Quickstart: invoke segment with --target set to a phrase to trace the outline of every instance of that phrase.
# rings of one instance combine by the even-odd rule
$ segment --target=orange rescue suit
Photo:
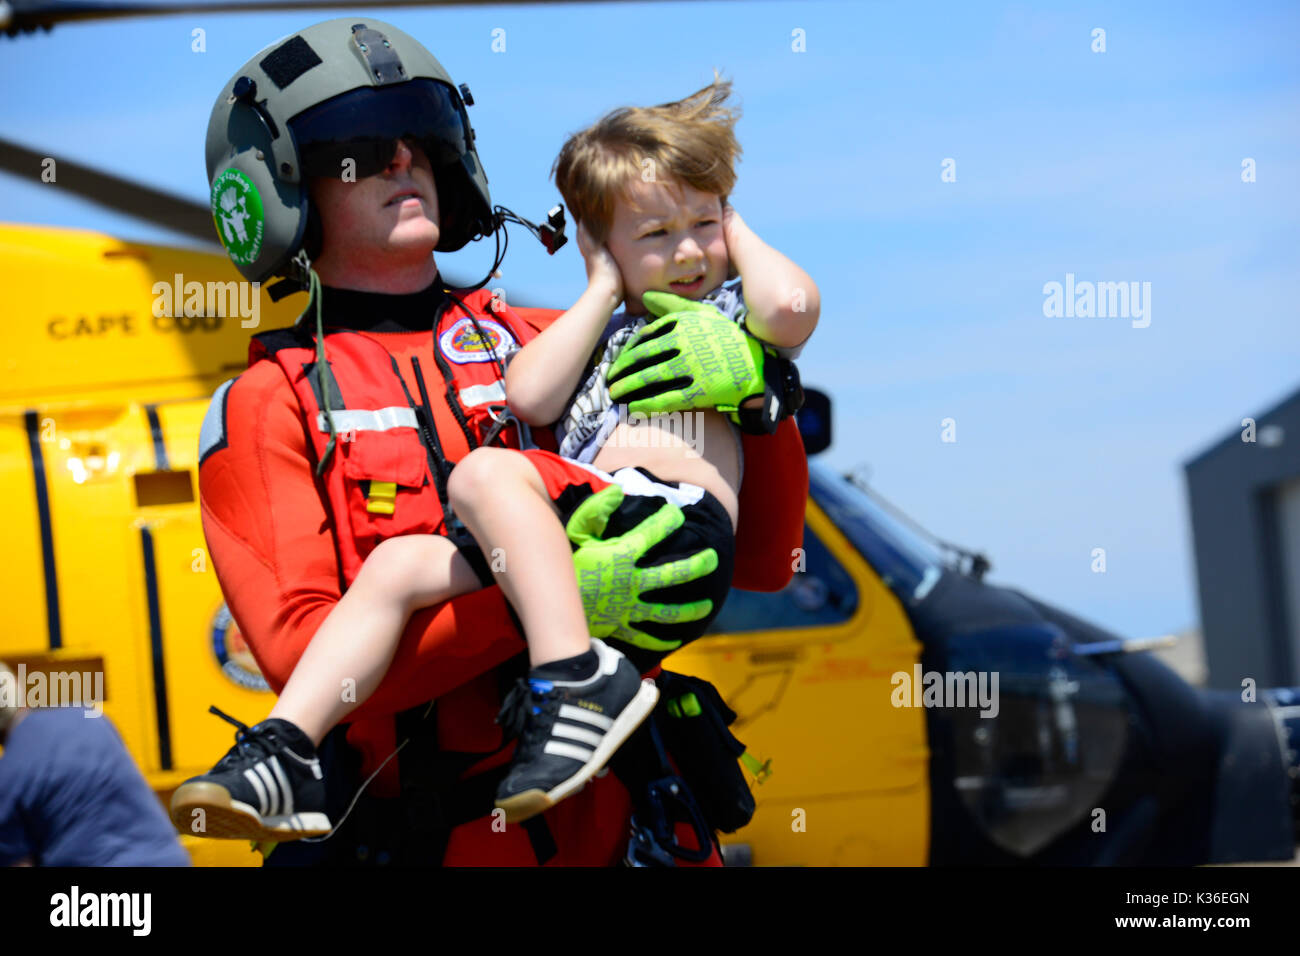
[[[394,534],[441,532],[441,512],[424,451],[411,429],[340,434],[323,479],[315,476],[315,464],[325,444],[308,375],[315,349],[289,348],[271,358],[257,340],[250,350],[250,368],[220,392],[221,439],[204,450],[200,466],[201,515],[210,553],[229,608],[273,691],[280,692],[305,648],[376,541]],[[399,377],[416,405],[421,401],[411,357],[418,359],[443,454],[452,464],[464,457],[492,425],[500,378],[496,363],[483,359],[480,333],[525,344],[560,313],[554,310],[508,309],[481,290],[459,300],[480,322],[476,330],[463,309],[434,290],[411,296],[389,296],[325,290],[325,326],[346,309],[331,309],[332,300],[397,313],[419,305],[426,325],[350,323],[351,331],[326,334],[327,358],[336,375],[351,359],[376,359],[374,394],[358,396],[351,386],[340,397],[348,409],[388,406]],[[441,749],[485,757],[467,776],[508,760],[495,718],[501,704],[495,668],[527,649],[499,589],[493,586],[412,614],[393,661],[376,692],[352,713],[346,740],[362,754],[362,780],[396,748],[393,715],[436,698],[438,743]],[[795,423],[787,419],[773,437],[744,436],[745,468],[734,585],[749,590],[780,590],[792,577],[792,552],[801,545],[808,476],[806,460]],[[544,815],[559,849],[549,865],[609,865],[618,861],[626,848],[631,803],[623,786],[610,773]],[[453,829],[444,859],[445,865],[533,865],[537,859],[522,826],[497,834],[477,820]],[[398,486],[392,515],[370,509],[356,487],[360,481],[394,481]],[[389,799],[399,793],[397,760],[392,760],[369,787],[370,796]],[[499,443],[518,448],[519,437],[514,426],[503,429]],[[329,502],[349,494],[346,516]]]

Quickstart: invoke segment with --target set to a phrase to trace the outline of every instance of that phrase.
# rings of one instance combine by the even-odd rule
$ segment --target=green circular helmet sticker
[[[228,169],[216,178],[213,184],[210,201],[218,233],[231,259],[238,265],[249,265],[257,259],[262,246],[265,226],[263,206],[257,189],[246,175],[235,169]]]

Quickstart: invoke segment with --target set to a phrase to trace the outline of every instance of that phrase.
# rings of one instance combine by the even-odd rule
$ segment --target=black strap
[[[289,295],[302,291],[308,291],[309,286],[300,279],[295,277],[283,277],[267,287],[267,291],[273,303],[277,303]]]
[[[508,405],[488,405],[489,413],[493,420],[493,425],[486,434],[482,443],[483,447],[491,446],[505,428],[511,424],[515,424],[520,442],[520,447],[525,447],[524,442],[525,440],[521,424],[510,411]],[[508,447],[502,439],[502,447]]]
[[[461,556],[465,559],[483,587],[492,587],[497,583],[480,546],[470,538],[462,541],[454,541]]]
[[[543,865],[557,854],[558,849],[550,829],[543,816],[539,815],[529,819],[522,824],[528,836],[539,865]]]
[[[434,322],[432,350],[435,362],[443,379],[446,392],[446,401],[465,437],[469,450],[474,450],[477,445],[464,410],[460,404],[455,377],[446,358],[442,353],[438,343],[440,325],[444,310],[440,309]],[[471,320],[481,341],[487,341],[483,335],[477,319],[458,298],[448,293],[450,301],[455,301]]]
[[[454,534],[457,528],[464,529],[453,513],[449,503],[447,484],[452,466],[445,455],[438,437],[433,415],[418,358],[411,356],[411,363],[422,398],[423,405],[417,406],[398,370],[395,358],[390,357],[394,373],[397,377],[409,406],[415,414],[422,443],[425,447],[429,468],[432,475],[449,538],[455,543],[461,535]]]
[[[655,718],[653,714],[629,737],[611,759],[609,763],[610,768],[630,793],[634,808],[640,813],[648,809],[646,802],[646,787],[652,780],[671,774],[672,770],[652,729]]]
[[[399,758],[399,769],[406,826],[403,835],[403,855],[413,863],[441,866],[452,829],[466,823],[480,820],[489,827],[497,788],[509,769],[509,764],[476,775],[466,780],[459,780],[461,774],[486,755],[445,752],[438,749],[436,704],[431,712],[427,705],[402,712],[395,717],[398,739],[410,739]],[[545,864],[558,853],[557,844],[543,816],[537,816],[523,823],[539,865]]]
[[[447,402],[465,437],[470,450],[477,448],[480,444],[475,438],[464,409],[460,404],[456,382],[447,360],[437,344],[442,313],[440,308],[434,327],[434,359],[445,382]],[[471,322],[482,343],[488,341],[477,316],[461,299],[448,290],[449,301],[454,302]],[[508,411],[508,406],[502,405],[504,416],[498,419],[493,413],[494,424],[481,443],[484,447],[491,445],[506,425],[513,420]],[[512,336],[519,338],[518,331],[501,315],[492,308],[493,299],[488,301],[487,311],[508,328]],[[490,354],[500,379],[504,382],[506,365],[493,348]],[[519,438],[524,440],[521,427]]]
[[[762,404],[757,408],[739,408],[736,413],[736,421],[743,432],[756,435],[773,434],[783,419],[795,414],[804,404],[804,396],[797,367],[792,361],[770,353],[765,353],[763,369],[765,388]]]
[[[476,775],[466,780],[448,781],[434,803],[436,820],[434,825],[440,825],[445,829],[438,858],[440,864],[452,829],[474,821],[481,821],[487,827],[493,810],[496,792],[509,769],[508,764]],[[541,815],[528,819],[523,824],[539,866],[545,864],[558,853],[558,847],[545,818]],[[482,754],[456,756],[469,758],[471,763],[483,758]],[[408,815],[420,812],[420,807],[407,807]]]
[[[452,825],[448,819],[446,795],[462,769],[452,755],[440,753],[437,746],[435,707],[431,708],[426,705],[398,713],[394,720],[398,739],[407,741],[399,760],[399,777],[401,785],[401,803],[404,819],[402,855],[413,864],[438,866],[442,864]]]
[[[278,351],[284,348],[294,348],[311,347],[311,338],[299,325],[289,327],[270,330],[255,334],[252,338],[256,340],[266,352],[267,357],[273,358]]]

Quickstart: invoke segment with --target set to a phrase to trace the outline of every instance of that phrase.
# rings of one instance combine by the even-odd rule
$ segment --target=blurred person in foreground
[[[116,730],[101,711],[75,707],[24,707],[25,694],[12,670],[0,662],[0,822],[0,866],[187,866],[191,864],[162,806],[132,760]]]

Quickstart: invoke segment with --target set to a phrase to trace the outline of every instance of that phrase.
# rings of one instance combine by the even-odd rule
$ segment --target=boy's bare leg
[[[351,586],[329,614],[302,655],[269,717],[285,719],[299,726],[318,747],[326,733],[375,691],[390,666],[411,612],[480,588],[481,584],[467,562],[448,539],[432,534],[400,536],[382,541],[366,559]]]
[[[650,715],[659,696],[656,687],[618,650],[591,638],[574,568],[570,541],[542,477],[529,456],[505,449],[479,448],[462,460],[452,473],[448,492],[453,506],[484,551],[500,585],[520,617],[527,640],[531,667],[527,682],[518,685],[499,718],[507,734],[519,737],[511,765],[496,790],[495,807],[505,812],[505,823],[522,822],[548,809],[582,788]]]
[[[520,617],[527,640],[531,668],[589,652],[591,644],[585,612],[577,587],[570,542],[541,478],[525,456],[505,449],[480,448],[460,462],[452,472],[448,491],[455,513],[463,520],[495,571],[498,560],[504,560],[504,570],[497,574],[497,582]]]

